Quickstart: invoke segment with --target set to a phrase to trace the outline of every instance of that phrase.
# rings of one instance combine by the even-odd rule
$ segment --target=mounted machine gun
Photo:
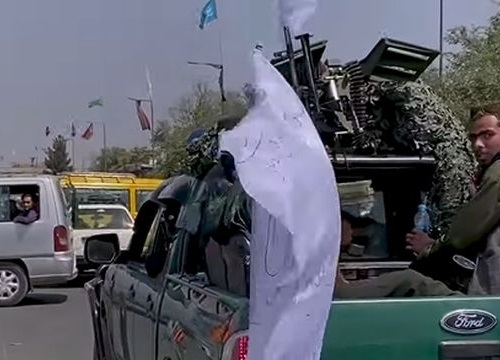
[[[363,60],[349,62],[343,65],[322,60],[328,41],[322,41],[310,44],[310,34],[304,34],[297,37],[301,45],[301,50],[294,50],[289,30],[284,28],[286,50],[275,53],[271,62],[295,89],[311,116],[325,145],[335,152],[366,154],[377,154],[377,148],[368,133],[373,116],[370,112],[370,96],[375,92],[374,85],[386,82],[414,82],[422,74],[438,55],[438,51],[392,39],[382,38]]]

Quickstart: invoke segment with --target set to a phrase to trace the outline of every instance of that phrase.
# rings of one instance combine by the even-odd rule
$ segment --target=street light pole
[[[224,66],[225,65],[221,64],[206,62],[200,62],[188,61],[187,63],[190,65],[203,66],[207,66],[219,70],[219,78],[218,80],[221,99],[221,114],[222,116],[225,112],[224,105],[226,101],[224,86]]]

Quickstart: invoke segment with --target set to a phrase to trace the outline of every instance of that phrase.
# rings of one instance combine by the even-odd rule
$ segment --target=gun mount
[[[370,155],[380,154],[384,152],[377,137],[379,132],[377,121],[380,115],[377,103],[381,101],[379,91],[386,83],[415,82],[440,53],[434,50],[392,39],[382,38],[364,59],[343,64],[332,63],[322,60],[328,41],[322,41],[310,44],[310,34],[305,34],[297,37],[301,44],[301,49],[294,50],[289,31],[284,29],[286,50],[275,53],[271,62],[295,89],[311,116],[325,145],[334,152]]]

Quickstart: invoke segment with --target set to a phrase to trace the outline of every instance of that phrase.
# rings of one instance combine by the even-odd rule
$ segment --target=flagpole
[[[69,140],[71,140],[72,152],[72,160],[73,170],[76,170],[76,165],[75,152],[75,138],[73,137]]]
[[[222,36],[223,24],[221,19],[219,9],[218,11],[218,25],[217,23],[218,35],[219,55],[221,67],[221,75],[220,73],[221,78],[220,80],[223,85],[224,81],[224,56],[223,47]],[[224,115],[225,111],[225,97],[222,93],[221,96],[221,115]]]
[[[444,0],[439,0],[439,47],[440,51],[439,62],[439,79],[441,80],[443,72],[443,48],[444,18]]]
[[[224,105],[226,100],[224,92],[224,58],[222,42],[222,23],[220,19],[218,8],[215,0],[209,0],[202,9],[199,27],[202,30],[210,23],[217,20],[220,24],[217,25],[218,33],[219,54],[220,62],[219,64],[210,63],[206,63],[192,62],[188,61],[188,64],[195,65],[203,65],[210,66],[219,70],[219,86],[221,94],[221,106],[220,110],[223,115],[225,111]]]
[[[153,164],[153,168],[155,168],[155,163],[156,165],[155,158],[155,145],[154,140],[155,142],[154,135],[155,124],[154,117],[154,103],[153,98],[152,83],[150,73],[148,68],[146,65],[146,74],[148,89],[148,95],[150,106],[150,115],[151,131],[150,129],[151,141],[152,157],[151,159]]]

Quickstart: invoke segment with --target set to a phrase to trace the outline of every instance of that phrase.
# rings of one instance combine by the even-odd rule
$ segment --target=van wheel
[[[28,290],[28,279],[23,269],[19,265],[12,263],[0,263],[0,307],[12,306],[16,305],[23,300]]]

